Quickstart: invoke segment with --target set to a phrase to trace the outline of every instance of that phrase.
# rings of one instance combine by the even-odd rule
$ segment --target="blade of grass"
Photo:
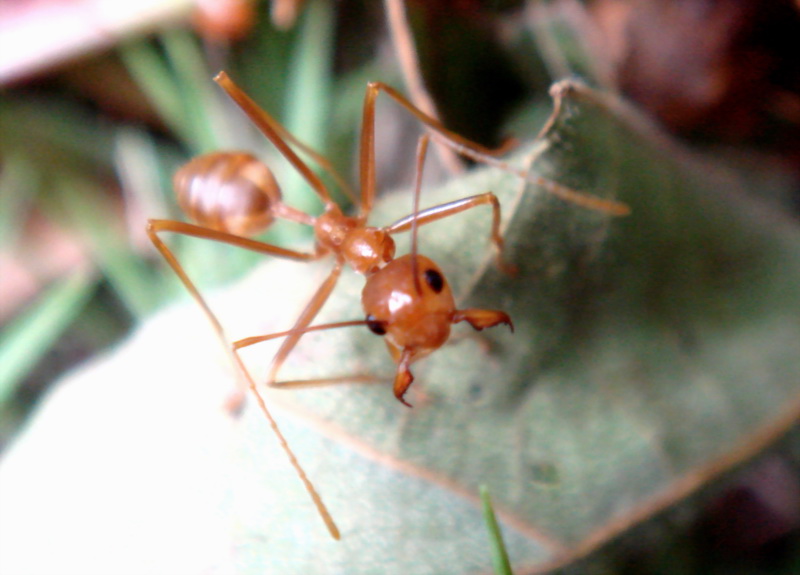
[[[131,128],[118,129],[114,151],[115,165],[124,198],[125,214],[128,236],[136,246],[143,245],[152,248],[145,231],[145,224],[148,218],[165,218],[174,217],[174,197],[171,192],[169,183],[172,179],[165,177],[166,166],[171,164],[168,151],[164,146],[159,146],[147,132]],[[150,293],[159,294],[164,301],[177,292],[173,283],[164,273],[157,273],[156,277],[159,281],[150,287]]]
[[[3,168],[0,172],[0,248],[4,250],[12,249],[21,235],[23,226],[26,220],[26,214],[35,196],[35,191],[38,185],[38,174],[29,161],[21,154],[12,152],[6,157]]]
[[[513,575],[509,559],[500,528],[495,515],[488,489],[485,485],[481,485],[479,489],[482,502],[484,518],[489,534],[492,551],[494,570],[497,575]]]
[[[79,270],[68,277],[58,281],[45,292],[33,306],[20,316],[6,326],[0,334],[0,406],[7,401],[30,370],[50,348],[55,340],[59,337],[81,311],[93,292],[97,282],[95,275],[85,270]]]
[[[96,115],[63,100],[31,96],[27,98],[5,99],[0,106],[0,149],[5,155],[14,152],[25,153],[34,165],[45,165],[49,171],[63,164],[91,166],[96,170],[102,169],[109,165],[110,130],[97,119]]]
[[[170,128],[186,145],[191,146],[194,141],[193,130],[189,121],[190,117],[183,108],[177,82],[171,70],[155,46],[150,41],[139,40],[122,45],[119,51],[122,61],[133,78]]]
[[[334,15],[331,3],[317,0],[309,3],[302,17],[298,39],[288,65],[290,70],[285,103],[287,129],[300,140],[316,150],[324,150],[326,146],[332,92],[331,75]],[[319,203],[297,173],[292,172],[286,179],[284,189],[289,202],[300,209],[312,212],[319,209]]]
[[[114,144],[114,164],[125,196],[126,204],[137,206],[143,215],[136,221],[128,221],[129,228],[135,226],[137,232],[144,234],[144,217],[167,217],[171,212],[175,203],[172,193],[168,193],[170,188],[162,183],[161,150],[149,135],[144,131],[132,128],[121,128],[117,132]]]
[[[152,273],[138,257],[129,249],[117,206],[92,182],[66,177],[61,183],[60,206],[70,220],[72,227],[80,233],[91,250],[98,265],[133,316],[143,320],[155,306],[157,297],[153,289]]]
[[[214,85],[210,80],[214,74],[209,70],[205,62],[205,58],[195,37],[187,29],[174,29],[163,34],[162,39],[167,58],[174,72],[181,103],[191,128],[192,150],[196,153],[203,153],[226,147],[226,143],[220,134],[225,122],[218,94],[214,90]]]

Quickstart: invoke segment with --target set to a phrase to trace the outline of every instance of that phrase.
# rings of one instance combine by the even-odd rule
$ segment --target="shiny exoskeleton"
[[[324,158],[303,144],[247,96],[223,71],[214,79],[307,182],[325,205],[322,215],[315,217],[284,204],[278,183],[269,167],[247,152],[217,152],[196,157],[177,172],[174,183],[180,207],[195,223],[151,219],[146,229],[151,240],[205,312],[230,355],[236,369],[255,396],[333,536],[339,538],[338,529],[284,439],[237,350],[248,345],[280,337],[285,338],[271,364],[266,384],[275,387],[279,370],[304,333],[354,325],[366,325],[375,333],[383,336],[397,366],[394,381],[394,395],[407,406],[404,396],[413,380],[409,365],[438,349],[449,339],[451,324],[465,321],[479,329],[512,322],[503,311],[457,308],[442,270],[431,260],[416,252],[416,228],[479,206],[492,208],[491,240],[497,249],[499,265],[509,270],[500,257],[504,243],[500,232],[500,207],[497,198],[489,192],[421,210],[418,206],[422,166],[430,137],[469,158],[505,169],[570,202],[612,214],[627,214],[627,206],[577,192],[551,181],[531,176],[495,158],[496,153],[447,130],[438,121],[424,114],[392,88],[381,83],[369,83],[365,98],[361,131],[358,212],[352,216],[345,215],[333,200],[324,183],[295,152],[299,149],[332,175],[349,195],[353,195]],[[229,345],[223,327],[173,253],[158,235],[166,231],[225,243],[268,255],[308,262],[329,256],[333,261],[332,270],[288,331],[243,339]],[[422,122],[427,130],[420,143],[417,161],[417,181],[412,214],[382,228],[366,225],[375,198],[375,101],[381,91]],[[361,299],[367,319],[316,326],[310,325],[331,294],[345,266],[367,277]],[[289,249],[252,239],[266,229],[277,217],[313,227],[315,237],[314,250],[306,252]],[[395,259],[394,234],[412,230],[412,253]]]

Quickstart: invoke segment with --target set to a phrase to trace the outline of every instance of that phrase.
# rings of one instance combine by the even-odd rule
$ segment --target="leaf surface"
[[[394,367],[380,339],[361,327],[307,335],[280,376],[287,379],[369,373],[386,377],[387,384],[336,385],[306,390],[271,390],[266,395],[289,441],[339,523],[343,541],[331,541],[257,408],[249,404],[238,421],[229,421],[214,407],[226,369],[197,311],[188,307],[156,318],[129,345],[87,374],[77,375],[59,391],[0,468],[0,567],[7,567],[33,545],[33,531],[18,526],[23,513],[40,542],[68,530],[79,538],[46,555],[27,556],[27,567],[58,560],[59,572],[157,572],[180,562],[190,571],[226,567],[242,573],[490,573],[492,559],[478,496],[479,485],[488,485],[515,573],[539,572],[571,563],[758,452],[791,426],[800,410],[799,304],[800,238],[796,225],[764,202],[748,196],[753,181],[685,153],[618,102],[574,83],[557,85],[557,113],[541,139],[514,160],[531,171],[583,191],[624,201],[633,209],[630,216],[618,219],[568,204],[506,172],[484,168],[437,190],[423,190],[423,207],[491,189],[503,205],[507,259],[520,268],[515,278],[497,271],[488,240],[489,214],[478,209],[420,229],[420,251],[441,264],[463,306],[503,309],[515,320],[515,334],[502,327],[476,334],[458,325],[453,343],[415,364],[410,411],[393,399],[390,383]],[[266,263],[251,279],[210,301],[234,338],[286,329],[325,275],[330,262],[310,265],[278,261]],[[347,272],[316,323],[362,318],[359,298],[363,279]],[[42,479],[33,516],[25,490],[25,476],[53,477],[49,448],[87,464],[74,471],[59,468],[58,482]],[[410,194],[404,192],[381,200],[371,220],[378,226],[410,212]],[[243,356],[255,374],[263,374],[272,350],[266,345],[249,348]],[[116,487],[121,509],[100,508],[98,494]],[[80,528],[64,528],[76,500],[88,521]],[[138,556],[121,566],[118,558],[127,540],[139,543]],[[89,388],[102,397],[93,403],[84,401]]]
[[[745,185],[731,173],[687,155],[620,104],[578,85],[560,84],[558,115],[532,152],[531,171],[580,190],[623,200],[634,210],[628,218],[612,218],[561,201],[500,171],[486,170],[423,196],[425,206],[492,189],[505,209],[506,257],[520,269],[516,278],[498,272],[487,244],[489,214],[474,213],[446,220],[421,231],[420,250],[441,264],[465,305],[504,309],[516,322],[513,336],[500,327],[473,338],[464,327],[456,342],[414,366],[420,391],[410,412],[393,403],[389,384],[274,393],[275,400],[290,407],[337,446],[300,447],[303,454],[355,449],[362,458],[343,465],[320,462],[319,485],[342,524],[345,542],[331,552],[353,571],[352,557],[397,566],[399,572],[480,572],[489,568],[477,503],[478,485],[488,483],[509,534],[509,552],[518,568],[537,570],[568,563],[682,497],[774,440],[798,415],[800,368],[794,343],[800,335],[795,284],[800,267],[800,238],[793,223],[748,197]],[[394,369],[374,335],[343,330],[309,337],[304,352],[282,375],[287,378],[382,372],[389,382]],[[360,318],[358,295],[363,280],[346,281],[320,321]],[[315,544],[301,538],[281,547],[288,558],[314,554]],[[407,194],[384,202],[374,222],[402,212]]]

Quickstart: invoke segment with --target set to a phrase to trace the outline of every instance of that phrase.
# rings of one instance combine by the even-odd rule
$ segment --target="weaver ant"
[[[491,191],[418,211],[419,181],[429,136],[450,147],[460,155],[507,170],[563,199],[593,209],[620,216],[629,212],[626,205],[583,194],[551,181],[529,175],[495,158],[505,150],[490,150],[455,134],[422,112],[391,87],[377,82],[369,83],[364,101],[360,145],[360,198],[357,216],[345,216],[322,181],[293,150],[301,150],[342,183],[325,159],[301,143],[250,98],[222,71],[215,79],[271,143],[302,176],[324,203],[324,213],[315,217],[282,203],[280,189],[270,169],[250,154],[242,152],[219,152],[198,156],[176,172],[174,182],[179,205],[196,224],[160,219],[148,220],[147,235],[206,314],[250,388],[334,538],[339,538],[338,528],[287,443],[236,350],[278,336],[285,338],[272,362],[266,381],[267,386],[282,385],[275,380],[281,367],[304,333],[354,325],[366,325],[376,334],[386,336],[387,345],[397,367],[394,383],[395,397],[408,406],[403,397],[413,379],[409,367],[412,362],[438,349],[448,340],[451,324],[465,320],[478,330],[512,321],[501,311],[472,309],[457,310],[443,273],[432,260],[416,253],[416,228],[478,206],[489,205],[493,213],[491,236],[502,268],[503,239],[500,233],[500,203]],[[230,347],[222,325],[158,233],[171,232],[225,243],[260,253],[300,261],[314,261],[330,255],[335,259],[333,268],[289,331],[239,340]],[[429,132],[420,141],[417,163],[417,178],[413,214],[380,229],[366,225],[375,197],[375,101],[382,91],[424,124]],[[361,299],[368,319],[315,326],[309,326],[331,294],[346,264],[367,278]],[[313,227],[316,239],[313,253],[297,251],[257,241],[251,237],[265,230],[277,217]],[[395,258],[394,234],[412,230],[412,254]]]

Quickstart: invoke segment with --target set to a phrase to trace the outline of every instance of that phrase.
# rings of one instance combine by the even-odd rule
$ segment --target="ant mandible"
[[[204,312],[249,387],[334,538],[339,539],[339,530],[287,443],[236,350],[271,338],[286,337],[272,361],[266,384],[274,387],[281,367],[304,333],[348,325],[366,325],[375,333],[387,336],[387,346],[398,365],[394,383],[395,396],[405,404],[404,395],[413,379],[408,365],[442,346],[449,336],[450,324],[465,320],[478,330],[511,321],[505,313],[491,310],[456,310],[450,289],[437,265],[411,248],[413,253],[395,259],[393,234],[413,230],[411,243],[416,244],[416,227],[486,204],[493,212],[491,235],[501,268],[510,269],[501,260],[503,241],[500,231],[500,206],[495,194],[488,192],[418,211],[419,181],[416,188],[414,213],[382,229],[365,225],[375,198],[375,102],[380,91],[386,94],[425,125],[429,133],[421,139],[417,173],[421,172],[428,136],[468,158],[509,171],[559,197],[578,205],[618,216],[630,212],[626,205],[584,194],[543,178],[534,177],[495,158],[506,150],[489,150],[448,130],[436,120],[423,113],[391,87],[379,82],[369,83],[365,97],[360,142],[360,202],[357,216],[345,216],[322,181],[295,152],[292,146],[302,151],[342,183],[327,161],[298,140],[244,93],[223,71],[215,79],[271,143],[302,176],[324,203],[324,212],[317,218],[282,203],[280,189],[270,169],[250,154],[243,152],[217,152],[199,156],[182,167],[173,178],[179,206],[197,224],[152,218],[147,225],[148,236]],[[158,234],[171,232],[229,244],[260,253],[300,261],[314,261],[331,254],[335,265],[289,331],[240,340],[231,347],[221,324],[179,262]],[[367,314],[367,320],[309,327],[333,290],[345,265],[368,277],[361,299]],[[313,227],[316,241],[313,253],[297,251],[251,239],[255,235],[264,231],[277,217]],[[393,316],[387,300],[396,289],[404,290],[401,299],[415,302]],[[420,324],[438,326],[421,336]],[[429,322],[434,316],[444,321]]]

